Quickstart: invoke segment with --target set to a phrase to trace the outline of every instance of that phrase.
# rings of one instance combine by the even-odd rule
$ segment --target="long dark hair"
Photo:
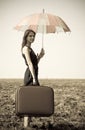
[[[29,29],[25,31],[23,38],[21,49],[21,51],[26,44],[27,42],[27,37],[31,31],[32,32],[33,32],[35,36],[36,34],[33,30]]]

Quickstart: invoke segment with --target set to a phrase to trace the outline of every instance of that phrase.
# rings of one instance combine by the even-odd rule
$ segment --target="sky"
[[[0,78],[22,78],[24,77],[24,73],[26,69],[26,66],[22,57],[21,52],[21,46],[22,40],[24,33],[16,30],[14,28],[18,23],[21,19],[34,13],[41,13],[44,8],[46,13],[50,13],[58,16],[62,18],[70,28],[71,29],[71,33],[65,34],[67,33],[49,34],[45,34],[44,37],[44,43],[45,55],[41,60],[39,64],[39,78],[74,78],[78,79],[81,78],[85,79],[85,0],[0,0]],[[40,52],[42,40],[42,35],[37,33],[35,41],[32,45],[32,47],[34,50],[36,54]]]

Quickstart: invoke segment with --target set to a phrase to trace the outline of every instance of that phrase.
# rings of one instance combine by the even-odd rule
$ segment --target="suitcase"
[[[26,116],[24,115],[31,116],[36,116],[38,117],[43,116],[41,117],[47,116],[45,117],[51,116],[54,112],[54,92],[52,88],[45,86],[24,86],[22,87],[21,87],[17,89],[15,97],[16,101],[16,115],[19,116]]]

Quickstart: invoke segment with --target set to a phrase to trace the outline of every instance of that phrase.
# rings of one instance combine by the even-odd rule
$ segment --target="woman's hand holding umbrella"
[[[37,55],[38,61],[38,63],[43,56],[44,56],[45,52],[43,48],[42,48],[39,55],[38,53]]]

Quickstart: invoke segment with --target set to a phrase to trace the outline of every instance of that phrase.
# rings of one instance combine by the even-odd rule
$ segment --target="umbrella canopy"
[[[33,14],[26,17],[21,20],[15,27],[15,29],[19,30],[20,31],[24,31],[28,29],[31,29],[37,33],[43,33],[41,34],[48,33],[53,33],[58,32],[56,33],[61,32],[70,32],[70,29],[63,20],[59,17],[55,15],[47,13],[46,14],[43,9],[43,12],[44,13]],[[42,35],[42,48],[43,46],[43,41],[44,35]]]
[[[63,32],[61,31],[65,32],[69,32],[70,30],[70,29],[63,20],[59,17],[55,15],[47,13],[46,12],[45,14],[43,9],[43,13],[35,14],[30,15],[24,18],[16,25],[15,29],[19,30],[20,31],[24,31],[28,29],[31,29],[38,33],[48,33]]]

